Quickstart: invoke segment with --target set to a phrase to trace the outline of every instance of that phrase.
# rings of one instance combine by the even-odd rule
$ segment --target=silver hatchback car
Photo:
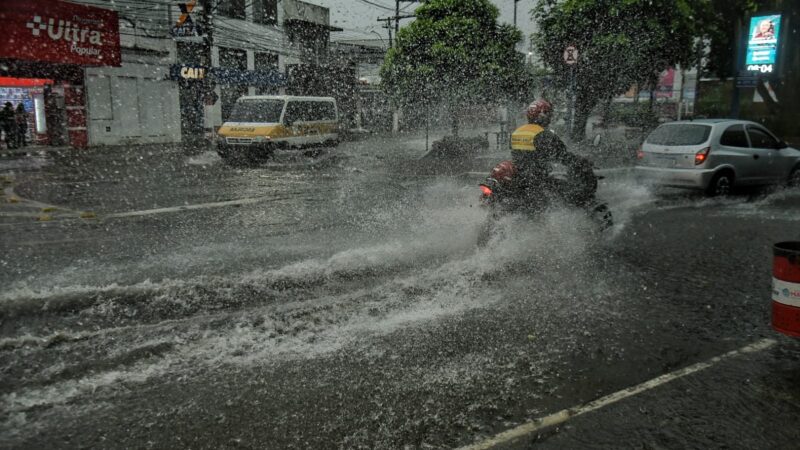
[[[748,121],[726,119],[702,120],[672,122],[661,125],[650,133],[638,151],[636,172],[644,180],[655,184],[704,190],[709,195],[728,195],[734,185],[760,185],[784,183],[793,186],[800,186],[800,151],[790,147],[760,124]]]

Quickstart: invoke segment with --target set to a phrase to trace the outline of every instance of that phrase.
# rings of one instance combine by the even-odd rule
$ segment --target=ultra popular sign
[[[105,9],[52,0],[3,0],[3,6],[0,10],[0,20],[4,25],[3,38],[0,42],[0,58],[7,58],[32,61],[40,61],[88,66],[119,66],[121,62],[120,57],[120,41],[118,17],[116,12]]]
[[[777,61],[777,57],[778,45],[781,21],[781,15],[753,16],[750,21],[746,59],[746,67],[747,71],[764,73],[770,73],[774,71],[774,67]]]

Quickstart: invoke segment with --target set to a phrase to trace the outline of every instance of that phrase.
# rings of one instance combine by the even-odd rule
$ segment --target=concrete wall
[[[129,61],[123,49],[123,65],[118,68],[96,68],[86,69],[85,81],[88,113],[88,131],[89,145],[114,145],[148,143],[166,143],[181,142],[181,129],[177,82],[166,80],[169,69],[167,65],[154,65],[143,63],[137,60]]]
[[[122,58],[122,67],[107,67],[87,68],[84,74],[88,145],[116,145],[146,143],[167,143],[180,142],[181,136],[178,87],[176,82],[167,80],[170,65],[176,63],[176,47],[174,41],[166,38],[173,18],[167,4],[159,5],[153,4],[148,8],[130,9],[100,0],[85,0],[80,2],[120,11],[120,39]]]

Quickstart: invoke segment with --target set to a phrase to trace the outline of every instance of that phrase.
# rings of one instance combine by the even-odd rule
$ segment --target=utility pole
[[[392,18],[391,17],[388,17],[384,18],[378,18],[377,21],[380,22],[386,21],[386,24],[382,26],[388,30],[388,36],[389,48],[393,48],[392,37],[391,22]]]
[[[390,47],[392,47],[391,40],[391,22],[394,21],[395,35],[397,35],[399,31],[399,23],[400,19],[416,17],[414,14],[402,15],[400,13],[400,2],[415,3],[421,0],[395,0],[396,4],[395,11],[395,15],[383,18],[378,18],[378,22],[387,21],[387,27],[389,31],[390,39]]]
[[[213,25],[212,0],[200,0],[202,7],[202,22],[205,34],[202,39],[203,51],[203,64],[206,68],[206,73],[202,81],[202,93],[204,105],[214,104],[213,100],[214,94],[212,81],[209,75],[211,71],[212,64],[213,42]],[[203,114],[204,129],[206,126],[205,121],[206,119],[205,114]],[[213,135],[213,122],[210,126]]]
[[[514,2],[514,9],[513,24],[516,29],[517,23],[517,3],[521,0],[513,0]]]
[[[377,19],[378,22],[382,22],[386,21],[386,25],[382,27],[388,29],[389,37],[389,47],[392,48],[392,28],[391,24],[394,20],[395,26],[395,36],[399,29],[399,19],[410,18],[417,17],[412,14],[410,15],[402,15],[385,17]]]

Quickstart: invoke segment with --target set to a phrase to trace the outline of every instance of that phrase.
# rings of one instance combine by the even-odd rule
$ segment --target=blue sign
[[[220,84],[231,85],[266,86],[286,86],[286,76],[278,71],[272,70],[256,70],[252,71],[226,68],[215,67],[210,69],[209,76],[215,81]]]
[[[751,18],[748,36],[748,43],[746,53],[746,70],[749,72],[772,73],[777,60],[777,54],[781,20],[781,15],[775,13],[774,15],[756,16]]]
[[[286,76],[276,70],[255,70],[251,71],[245,70],[218,67],[208,68],[203,66],[183,65],[178,64],[170,67],[169,79],[173,80],[196,81],[201,81],[207,77],[216,83],[226,85],[258,86],[259,87],[281,87],[286,85]]]

